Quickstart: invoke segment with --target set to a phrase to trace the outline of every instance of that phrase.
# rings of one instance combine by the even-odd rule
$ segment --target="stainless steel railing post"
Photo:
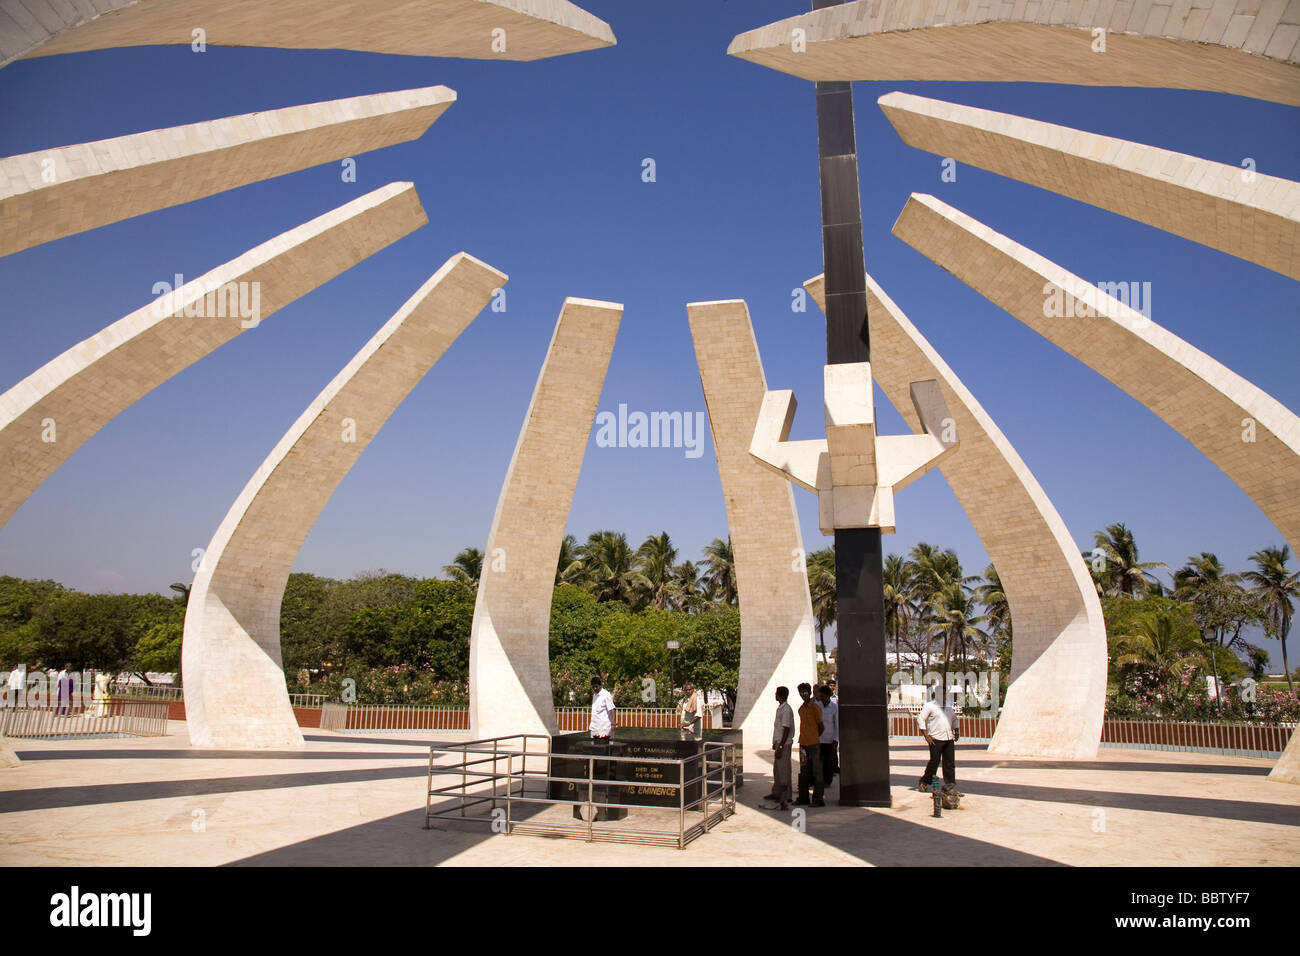
[[[593,836],[593,825],[595,812],[593,802],[594,782],[594,756],[588,756],[588,791],[587,795],[588,835],[588,842],[592,842]]]
[[[678,761],[679,773],[679,834],[677,846],[679,850],[684,847],[684,817],[685,791],[684,787],[685,779],[685,760]]]

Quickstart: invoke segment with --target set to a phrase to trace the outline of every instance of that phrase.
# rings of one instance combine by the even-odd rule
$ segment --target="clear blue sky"
[[[436,83],[456,89],[460,100],[417,142],[358,157],[358,182],[347,184],[333,163],[74,236],[0,259],[0,390],[151,298],[151,286],[180,272],[191,278],[296,225],[393,180],[415,181],[431,224],[290,306],[171,380],[111,422],[38,490],[0,533],[0,573],[56,580],[87,591],[158,591],[191,578],[191,549],[203,547],[250,475],[307,404],[387,318],[449,256],[463,249],[510,274],[507,312],[482,314],[391,419],[331,499],[300,554],[297,569],[341,577],[376,568],[433,576],[464,546],[483,547],[502,479],[563,297],[619,300],[627,306],[600,409],[704,410],[684,304],[695,300],[747,298],[771,388],[793,388],[802,402],[793,438],[819,435],[823,327],[819,311],[791,313],[791,290],[821,270],[815,120],[812,84],[725,56],[733,35],[807,8],[796,0],[664,0],[652,5],[590,0],[584,6],[611,24],[620,42],[610,49],[528,64],[266,49],[135,48],[29,60],[0,69],[0,154],[7,155],[260,110]],[[1149,227],[967,166],[943,184],[939,158],[904,146],[874,103],[893,88],[1070,125],[1237,165],[1250,156],[1265,174],[1300,180],[1300,126],[1295,108],[1212,93],[1024,84],[861,83],[855,85],[868,268],[990,411],[1047,491],[1082,549],[1105,524],[1122,520],[1134,530],[1143,559],[1177,564],[1205,549],[1234,569],[1282,537],[1248,498],[1193,447],[1135,401],[889,235],[909,192],[930,192],[1090,280],[1152,282],[1155,319],[1293,408],[1300,408],[1298,286],[1284,277]],[[599,448],[591,441],[568,525],[574,534],[615,527],[634,542],[665,529],[690,559],[726,526],[713,449],[692,460],[680,450]],[[895,552],[923,540],[957,550],[970,574],[986,565],[984,550],[938,471],[899,494]],[[795,491],[807,548],[822,548],[813,496]],[[878,392],[882,430],[906,430]],[[656,160],[657,183],[641,182],[642,159]]]

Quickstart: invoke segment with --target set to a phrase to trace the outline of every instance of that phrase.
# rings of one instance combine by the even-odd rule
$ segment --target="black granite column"
[[[840,805],[890,807],[887,703],[881,530],[866,528],[835,531],[837,611],[837,678],[840,714]],[[816,86],[820,171],[828,365],[870,361],[864,251],[852,89],[849,82],[818,82]],[[839,5],[844,0],[813,0],[812,9]]]

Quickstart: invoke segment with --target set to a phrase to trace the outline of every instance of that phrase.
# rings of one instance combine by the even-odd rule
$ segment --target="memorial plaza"
[[[528,866],[571,865],[972,866],[1290,866],[1300,850],[1300,788],[1267,780],[1271,760],[1191,753],[1103,748],[1095,761],[1058,761],[991,756],[980,743],[960,743],[957,757],[963,808],[932,819],[930,797],[910,789],[926,760],[923,741],[895,740],[890,752],[892,809],[836,807],[837,786],[829,788],[827,808],[805,809],[801,832],[798,817],[755,808],[771,779],[767,763],[748,768],[735,815],[683,849],[494,834],[486,825],[439,823],[437,829],[423,829],[429,737],[406,734],[341,734],[306,729],[307,749],[297,752],[244,753],[190,749],[184,722],[172,721],[166,738],[14,742],[23,765],[0,776],[0,841],[5,865],[182,866],[269,865]]]

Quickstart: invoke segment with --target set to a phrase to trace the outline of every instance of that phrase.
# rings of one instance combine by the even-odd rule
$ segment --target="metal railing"
[[[737,772],[734,743],[703,742],[701,753],[676,759],[551,752],[549,736],[524,734],[430,748],[425,823],[427,830],[435,819],[488,823],[494,831],[507,835],[521,833],[599,841],[674,846],[680,849],[735,813]],[[652,787],[676,797],[676,807],[637,799],[639,790],[648,790],[643,780],[619,778],[610,772],[631,765],[661,767],[662,776],[673,782]],[[585,775],[564,776],[551,773],[555,762],[586,765]],[[555,807],[571,808],[582,819],[576,823],[545,811]],[[574,798],[552,797],[553,785],[565,786],[575,794]],[[460,778],[435,788],[435,777]],[[701,817],[687,825],[687,812],[700,811]],[[628,811],[628,823],[619,816],[611,811]],[[533,811],[528,817],[516,818],[525,811]],[[435,799],[450,805],[435,807]]]
[[[15,738],[52,739],[67,737],[106,736],[167,736],[168,700],[112,699],[93,701],[83,706],[75,704],[34,707],[13,707],[0,710],[0,736]]]
[[[139,683],[115,683],[109,684],[109,691],[112,696],[138,699],[183,700],[183,688],[174,686],[150,685]]]
[[[1100,746],[1108,748],[1161,750],[1269,758],[1277,758],[1285,748],[1296,726],[1292,723],[1264,724],[1162,720],[1146,721],[1106,719],[1103,725]],[[962,742],[991,741],[999,719],[971,715],[959,717],[959,731]],[[897,738],[918,738],[922,737],[915,715],[898,713],[890,707],[890,736]]]
[[[320,728],[339,732],[370,731],[412,732],[435,731],[462,731],[470,729],[468,708],[437,705],[374,705],[346,704],[334,701],[322,701]]]
[[[292,708],[318,709],[321,708],[325,701],[325,695],[293,693],[289,695]]]

